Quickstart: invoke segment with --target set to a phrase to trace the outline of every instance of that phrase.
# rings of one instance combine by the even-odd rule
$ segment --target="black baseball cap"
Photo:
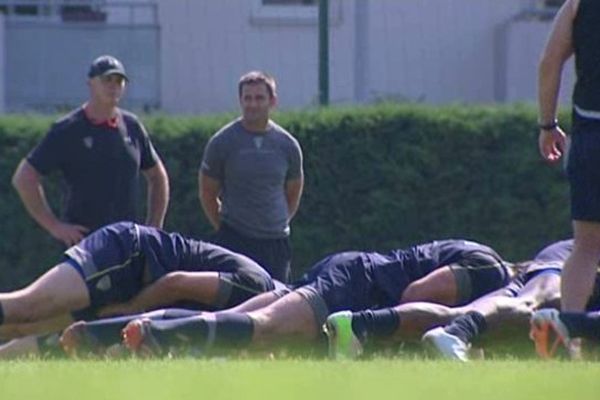
[[[128,81],[129,80],[126,74],[125,69],[122,63],[116,58],[112,56],[108,55],[104,55],[95,59],[92,63],[89,70],[88,74],[88,78],[93,78],[99,76],[105,76],[115,74],[120,75]]]

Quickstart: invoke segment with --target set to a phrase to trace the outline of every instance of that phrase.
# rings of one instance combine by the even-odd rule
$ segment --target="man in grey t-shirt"
[[[215,242],[234,251],[247,255],[263,266],[275,278],[285,282],[290,279],[291,250],[289,240],[290,222],[298,208],[303,186],[302,152],[297,140],[283,128],[270,120],[269,115],[277,102],[275,79],[262,72],[254,71],[241,76],[238,87],[242,116],[226,125],[211,138],[205,149],[199,175],[199,195],[203,209],[209,221],[216,230]]]

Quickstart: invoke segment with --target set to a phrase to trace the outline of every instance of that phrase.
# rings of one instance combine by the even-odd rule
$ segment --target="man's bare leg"
[[[573,221],[574,237],[574,248],[572,254],[565,263],[562,274],[561,297],[562,306],[561,307],[562,311],[575,312],[585,312],[585,307],[592,292],[598,261],[600,258],[600,223],[579,221]]]
[[[38,341],[36,336],[27,336],[25,337],[11,340],[1,345],[0,346],[0,359],[6,360],[29,357],[39,356],[40,354],[38,345]]]
[[[73,321],[71,314],[63,314],[55,317],[30,323],[17,323],[0,325],[0,338],[5,339],[12,339],[32,335],[40,335],[58,332],[70,325]]]
[[[232,308],[218,312],[224,312],[243,313],[257,310],[267,306],[273,303],[282,297],[273,291],[272,291],[259,294]]]
[[[441,354],[449,358],[465,361],[469,359],[467,350],[474,339],[486,332],[488,338],[492,337],[496,340],[509,337],[512,344],[518,339],[526,339],[527,327],[531,316],[534,310],[552,303],[556,303],[560,286],[560,276],[554,272],[544,272],[530,279],[520,291],[516,297],[501,295],[478,300],[465,307],[468,312],[456,318],[448,325],[430,330],[423,335],[423,340],[432,346]]]
[[[83,279],[77,270],[67,263],[61,263],[51,269],[27,287],[13,292],[0,294],[0,306],[2,310],[2,324],[31,323],[49,319],[89,306],[90,302],[88,290]]]

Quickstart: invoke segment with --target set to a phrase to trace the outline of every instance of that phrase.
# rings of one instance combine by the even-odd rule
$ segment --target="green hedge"
[[[544,243],[569,236],[568,185],[559,166],[546,166],[538,154],[534,109],[527,106],[493,107],[439,107],[383,104],[379,106],[277,114],[274,118],[298,138],[304,150],[306,185],[299,212],[293,222],[294,271],[296,275],[327,253],[349,249],[384,250],[433,239],[452,237],[470,238],[491,244],[508,259],[517,260],[527,258]],[[0,168],[2,190],[0,200],[0,235],[0,289],[4,290],[25,284],[56,261],[62,249],[28,217],[10,183],[11,176],[18,162],[41,138],[51,121],[48,117],[21,116],[0,119]],[[145,123],[170,173],[172,194],[165,228],[208,239],[212,231],[202,213],[197,194],[197,170],[206,140],[233,115],[223,115],[215,117],[185,118],[158,116],[145,118]],[[55,183],[50,191],[53,204],[57,204]]]

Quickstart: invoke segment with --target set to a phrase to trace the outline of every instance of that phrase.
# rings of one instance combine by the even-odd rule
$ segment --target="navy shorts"
[[[94,232],[79,243],[65,251],[65,260],[79,271],[87,286],[90,298],[90,306],[83,310],[72,313],[76,319],[87,319],[94,318],[98,309],[108,304],[126,302],[138,293],[146,285],[149,278],[144,266],[144,258],[140,251],[140,243],[138,226],[133,223],[116,223],[102,228]]]
[[[209,305],[200,305],[197,308],[207,311],[215,311],[230,308],[240,304],[249,299],[261,293],[267,292],[275,289],[275,285],[269,276],[261,273],[257,273],[255,270],[242,266],[234,272],[219,272],[219,287],[215,304]]]
[[[573,220],[583,221],[600,222],[600,121],[587,119],[579,117],[574,113],[574,125],[567,165],[567,174],[570,182],[571,214]]]
[[[450,264],[449,267],[453,273],[456,281],[458,298],[457,305],[464,305],[484,295],[502,287],[509,282],[510,275],[504,262],[495,255],[484,251],[478,251],[466,255],[464,259],[457,263]]]
[[[309,302],[315,314],[316,321],[319,326],[323,324],[330,313],[345,310],[357,311],[382,306],[388,306],[397,301],[387,297],[376,284],[369,269],[365,267],[364,253],[356,252],[346,252],[332,255],[318,262],[305,277],[298,282],[296,291]]]

